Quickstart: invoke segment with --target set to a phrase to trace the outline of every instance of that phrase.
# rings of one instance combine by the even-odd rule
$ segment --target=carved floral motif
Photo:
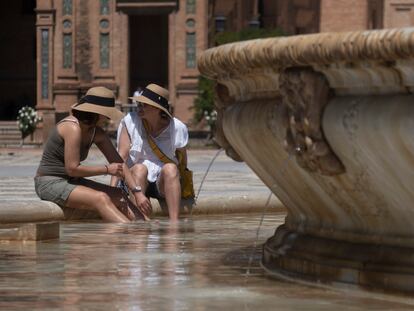
[[[290,154],[295,152],[298,165],[311,172],[316,172],[326,175],[333,175],[340,174],[345,172],[345,168],[333,151],[326,140],[323,133],[321,125],[321,121],[323,110],[330,97],[330,89],[323,75],[315,72],[309,69],[288,69],[280,75],[280,91],[283,104],[287,107],[286,138],[284,142],[285,148]]]

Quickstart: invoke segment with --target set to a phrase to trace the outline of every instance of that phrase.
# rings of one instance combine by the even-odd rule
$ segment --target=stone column
[[[55,110],[55,117],[57,122],[69,115],[71,106],[78,101],[79,89],[79,82],[76,70],[76,64],[77,58],[76,47],[78,27],[80,18],[78,14],[78,2],[73,1],[54,1],[55,15],[56,20],[55,25],[54,48],[55,52],[53,56],[54,68],[53,93],[53,98]]]
[[[49,132],[55,123],[55,115],[54,111],[52,90],[53,76],[53,47],[54,25],[54,18],[55,12],[51,0],[37,0],[36,12],[37,14],[36,30],[37,42],[37,101],[36,108],[43,119],[41,127],[36,131],[35,135],[42,137],[42,141],[46,140]]]
[[[414,29],[402,29],[320,34],[255,40],[227,45],[208,50],[198,59],[199,69],[205,75],[217,81],[217,108],[219,116],[219,141],[231,157],[245,161],[286,206],[288,212],[285,222],[264,245],[263,264],[266,270],[273,274],[328,284],[346,283],[362,288],[414,292],[414,208],[413,174],[414,168],[414,98],[412,94],[414,83]]]

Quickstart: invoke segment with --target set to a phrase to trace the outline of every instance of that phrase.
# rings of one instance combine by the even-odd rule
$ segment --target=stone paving
[[[226,156],[222,151],[213,163],[200,191],[196,208],[192,209],[194,213],[261,212],[269,196],[270,191],[251,170],[245,163],[236,162]],[[33,180],[41,155],[41,149],[29,148],[21,148],[19,149],[0,149],[0,222],[8,222],[7,218],[17,213],[18,206],[30,204],[34,206],[40,202],[34,191]],[[189,167],[194,173],[195,190],[197,194],[203,177],[209,164],[218,151],[214,150],[189,150]],[[92,149],[85,163],[94,165],[95,164],[106,163],[102,154],[96,149]],[[283,207],[279,200],[273,195],[270,202],[270,211],[282,211]],[[109,184],[109,176],[100,176],[92,179]],[[153,201],[156,213],[160,212],[157,203]],[[25,217],[17,221],[25,221]]]

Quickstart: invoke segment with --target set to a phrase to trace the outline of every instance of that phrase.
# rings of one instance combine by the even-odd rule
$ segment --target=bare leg
[[[94,210],[98,212],[104,220],[112,222],[116,222],[125,223],[129,222],[128,218],[121,213],[118,209],[113,203],[108,195],[104,192],[98,191],[91,188],[79,185],[72,191],[67,200],[66,205],[67,207]]]
[[[146,166],[142,164],[135,164],[131,169],[131,173],[133,177],[135,182],[142,188],[142,191],[145,195],[146,190],[148,186],[147,178],[148,174],[148,170]]]
[[[120,188],[110,186],[90,180],[82,179],[82,185],[93,189],[99,191],[107,193],[111,200],[113,204],[117,206],[117,207],[128,219],[133,220],[140,219],[144,219],[143,215],[136,205],[126,196]]]
[[[148,183],[147,178],[148,174],[148,170],[146,166],[142,164],[135,164],[131,169],[131,173],[132,177],[137,185],[141,187],[142,192],[138,195],[140,198],[140,203],[134,194],[135,201],[137,205],[140,209],[143,215],[145,221],[149,221],[150,219],[149,217],[152,211],[151,203],[149,199],[146,195],[146,191],[148,187]]]
[[[179,173],[178,169],[176,165],[171,163],[167,163],[162,168],[158,183],[161,195],[165,197],[168,208],[169,216],[170,220],[174,221],[178,221],[180,203],[181,199],[181,187],[179,177]]]

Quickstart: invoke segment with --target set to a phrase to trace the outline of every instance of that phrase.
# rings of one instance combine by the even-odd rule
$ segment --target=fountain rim
[[[227,44],[206,50],[198,58],[197,62],[199,71],[205,76],[212,79],[222,79],[230,76],[243,74],[257,68],[271,68],[280,70],[291,67],[304,66],[327,66],[338,63],[344,63],[351,67],[353,63],[366,62],[384,62],[414,58],[414,27],[389,29],[342,32],[334,32],[249,40]]]

